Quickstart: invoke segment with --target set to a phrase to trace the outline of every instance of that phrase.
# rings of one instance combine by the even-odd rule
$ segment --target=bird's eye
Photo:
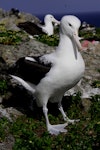
[[[72,26],[69,22],[69,26],[72,27]]]

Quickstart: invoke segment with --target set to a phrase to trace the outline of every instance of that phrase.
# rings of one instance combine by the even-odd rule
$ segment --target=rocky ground
[[[22,106],[23,104],[18,102],[18,104],[17,105],[16,100],[20,99],[26,96],[25,91],[21,86],[16,83],[10,78],[5,74],[5,72],[6,68],[10,66],[17,61],[20,57],[32,55],[37,55],[49,53],[53,51],[54,51],[55,47],[49,46],[40,42],[39,42],[35,39],[30,39],[27,35],[20,44],[16,45],[8,45],[0,44],[0,80],[4,80],[3,79],[8,81],[9,88],[8,92],[4,95],[0,95],[0,117],[6,116],[11,122],[13,120],[11,116],[14,115],[14,120],[18,115],[23,115],[23,111],[18,110],[15,106],[21,105]],[[84,107],[89,107],[84,104],[84,100],[85,102],[89,101],[90,97],[97,94],[100,95],[100,89],[97,87],[92,86],[95,81],[100,81],[100,41],[93,43],[90,42],[81,53],[84,59],[86,66],[85,74],[80,84],[79,84],[74,88],[65,94],[67,95],[74,94],[79,91],[80,91],[82,95],[83,103]],[[24,13],[22,11],[20,19],[16,15],[11,15],[10,12],[5,12],[4,10],[0,9],[0,24],[4,23],[8,29],[13,30],[21,30],[15,25],[19,22],[35,20],[33,21],[39,21],[39,19],[34,16],[30,14]],[[6,144],[4,143],[0,143],[1,148],[0,150],[6,150],[8,146],[7,145],[7,141],[9,144],[10,142],[9,147],[11,146],[14,141],[13,137],[11,136],[12,137],[8,137]],[[24,108],[28,107],[27,106],[28,101],[27,101]],[[32,105],[28,104],[30,110],[31,110],[31,106]],[[31,100],[30,95],[26,97],[29,97]]]

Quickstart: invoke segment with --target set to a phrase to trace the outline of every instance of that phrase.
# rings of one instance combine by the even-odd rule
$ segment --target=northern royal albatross
[[[60,21],[56,20],[53,15],[49,14],[45,16],[44,19],[44,25],[42,24],[37,23],[39,24],[37,24],[33,22],[27,21],[28,22],[19,23],[17,26],[22,29],[24,30],[31,35],[48,34],[46,35],[50,36],[54,34],[54,27],[53,23],[57,24],[58,26],[60,23]]]
[[[38,57],[28,57],[20,58],[14,65],[10,70],[11,77],[18,81],[19,82],[27,89],[32,92],[34,97],[36,97],[36,101],[38,106],[43,108],[43,112],[46,120],[46,123],[47,129],[49,133],[57,135],[61,132],[66,132],[68,131],[64,128],[66,127],[68,123],[72,123],[76,121],[77,120],[70,120],[65,113],[61,104],[62,98],[65,92],[75,86],[80,80],[83,76],[85,70],[85,66],[84,61],[79,51],[80,50],[82,49],[79,39],[78,32],[81,23],[80,21],[76,16],[69,15],[62,17],[60,25],[60,40],[58,46],[54,52],[50,54],[46,54],[42,56]],[[58,104],[58,108],[60,111],[66,123],[62,124],[55,125],[51,125],[49,121],[48,114],[48,110],[47,105],[48,101],[53,102],[51,103],[57,102]],[[14,73],[16,70],[18,74],[14,75]]]

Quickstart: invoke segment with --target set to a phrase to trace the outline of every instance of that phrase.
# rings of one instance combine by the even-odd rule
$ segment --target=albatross
[[[69,124],[67,123],[72,123],[79,120],[70,120],[64,111],[62,105],[62,96],[63,98],[65,92],[75,86],[80,80],[83,77],[85,69],[85,64],[83,59],[79,50],[82,50],[81,44],[79,40],[78,31],[79,28],[81,23],[79,19],[75,16],[71,15],[67,15],[62,17],[60,25],[60,38],[59,43],[56,49],[53,53],[47,54],[45,54],[41,56],[35,57],[33,56],[29,57],[23,57],[18,60],[10,69],[10,73],[9,71],[11,77],[16,80],[24,86],[27,90],[31,92],[36,99],[36,102],[39,107],[42,107],[46,122],[47,131],[51,134],[57,135],[62,132],[67,132],[67,130],[65,127]],[[53,103],[58,103],[58,108],[60,111],[65,122],[66,123],[62,124],[52,125],[49,120],[48,114],[48,110],[47,105],[49,101]]]
[[[53,23],[55,23],[57,25],[61,24],[60,23],[60,21],[56,20],[53,15],[49,14],[47,14],[44,18],[44,25],[39,23],[36,24],[36,23],[28,21],[21,23],[20,22],[17,26],[22,29],[23,29],[28,33],[31,35],[48,34],[46,35],[50,36],[54,34],[54,27]]]

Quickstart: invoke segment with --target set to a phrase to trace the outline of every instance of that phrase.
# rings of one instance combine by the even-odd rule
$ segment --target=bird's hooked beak
[[[77,32],[74,32],[72,38],[73,36],[73,39],[76,45],[79,50],[82,50],[82,47],[80,41],[80,37],[79,37]]]
[[[54,18],[53,19],[53,23],[56,25],[54,26],[59,25],[60,25],[60,21],[59,21]]]

